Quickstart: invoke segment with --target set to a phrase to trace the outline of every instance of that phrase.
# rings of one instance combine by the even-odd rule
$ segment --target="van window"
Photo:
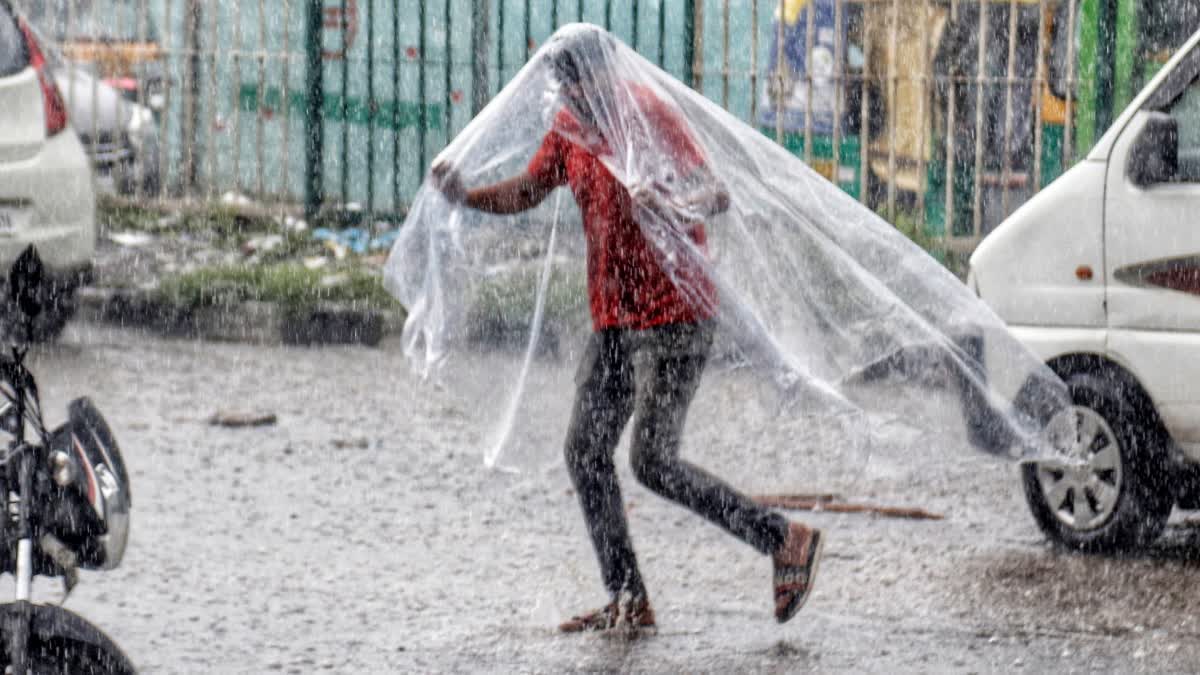
[[[10,10],[4,2],[0,1],[0,77],[6,77],[21,71],[27,66],[28,58],[23,34],[18,27]]]
[[[1200,79],[1192,81],[1179,98],[1172,104],[1167,112],[1175,119],[1178,126],[1178,172],[1176,180],[1183,182],[1200,182]]]

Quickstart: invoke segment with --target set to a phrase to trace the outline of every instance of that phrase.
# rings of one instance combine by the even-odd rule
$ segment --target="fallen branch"
[[[752,499],[762,506],[792,510],[822,511],[844,513],[866,513],[895,518],[942,520],[945,516],[917,508],[897,507],[841,502],[839,496],[830,494],[810,495],[796,494],[798,495],[756,495]]]

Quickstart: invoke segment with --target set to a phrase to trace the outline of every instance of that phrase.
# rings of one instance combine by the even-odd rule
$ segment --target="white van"
[[[1087,468],[1044,463],[1025,466],[1025,492],[1036,521],[1053,540],[1079,549],[1104,550],[1149,544],[1160,534],[1173,506],[1200,508],[1200,46],[1197,32],[1127,108],[1084,159],[1016,211],[979,245],[972,258],[967,284],[1005,320],[1013,332],[1069,384],[1080,426],[1075,448]]]

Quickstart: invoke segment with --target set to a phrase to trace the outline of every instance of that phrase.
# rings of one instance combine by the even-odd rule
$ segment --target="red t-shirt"
[[[711,317],[716,305],[715,287],[697,263],[675,262],[675,273],[684,289],[678,288],[657,260],[662,255],[647,242],[633,215],[632,200],[628,192],[602,163],[599,156],[612,153],[606,141],[597,137],[585,147],[567,139],[588,137],[574,116],[564,109],[557,115],[552,128],[527,167],[531,177],[545,185],[569,185],[581,210],[587,249],[588,292],[594,331],[610,328],[644,329],[674,323],[692,323]],[[655,131],[655,136],[671,156],[665,159],[682,172],[702,167],[705,161],[677,114],[646,88],[633,88],[634,97],[639,113]],[[701,251],[706,251],[706,236],[702,224],[693,224],[689,234]]]

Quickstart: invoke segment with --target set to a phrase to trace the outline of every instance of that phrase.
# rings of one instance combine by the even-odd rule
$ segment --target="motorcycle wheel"
[[[29,666],[26,675],[135,675],[136,670],[122,651],[107,635],[77,615],[58,606],[34,605],[31,625],[28,658]],[[8,654],[0,648],[0,667],[5,675],[12,673]],[[7,610],[13,605],[0,606],[0,611]]]

